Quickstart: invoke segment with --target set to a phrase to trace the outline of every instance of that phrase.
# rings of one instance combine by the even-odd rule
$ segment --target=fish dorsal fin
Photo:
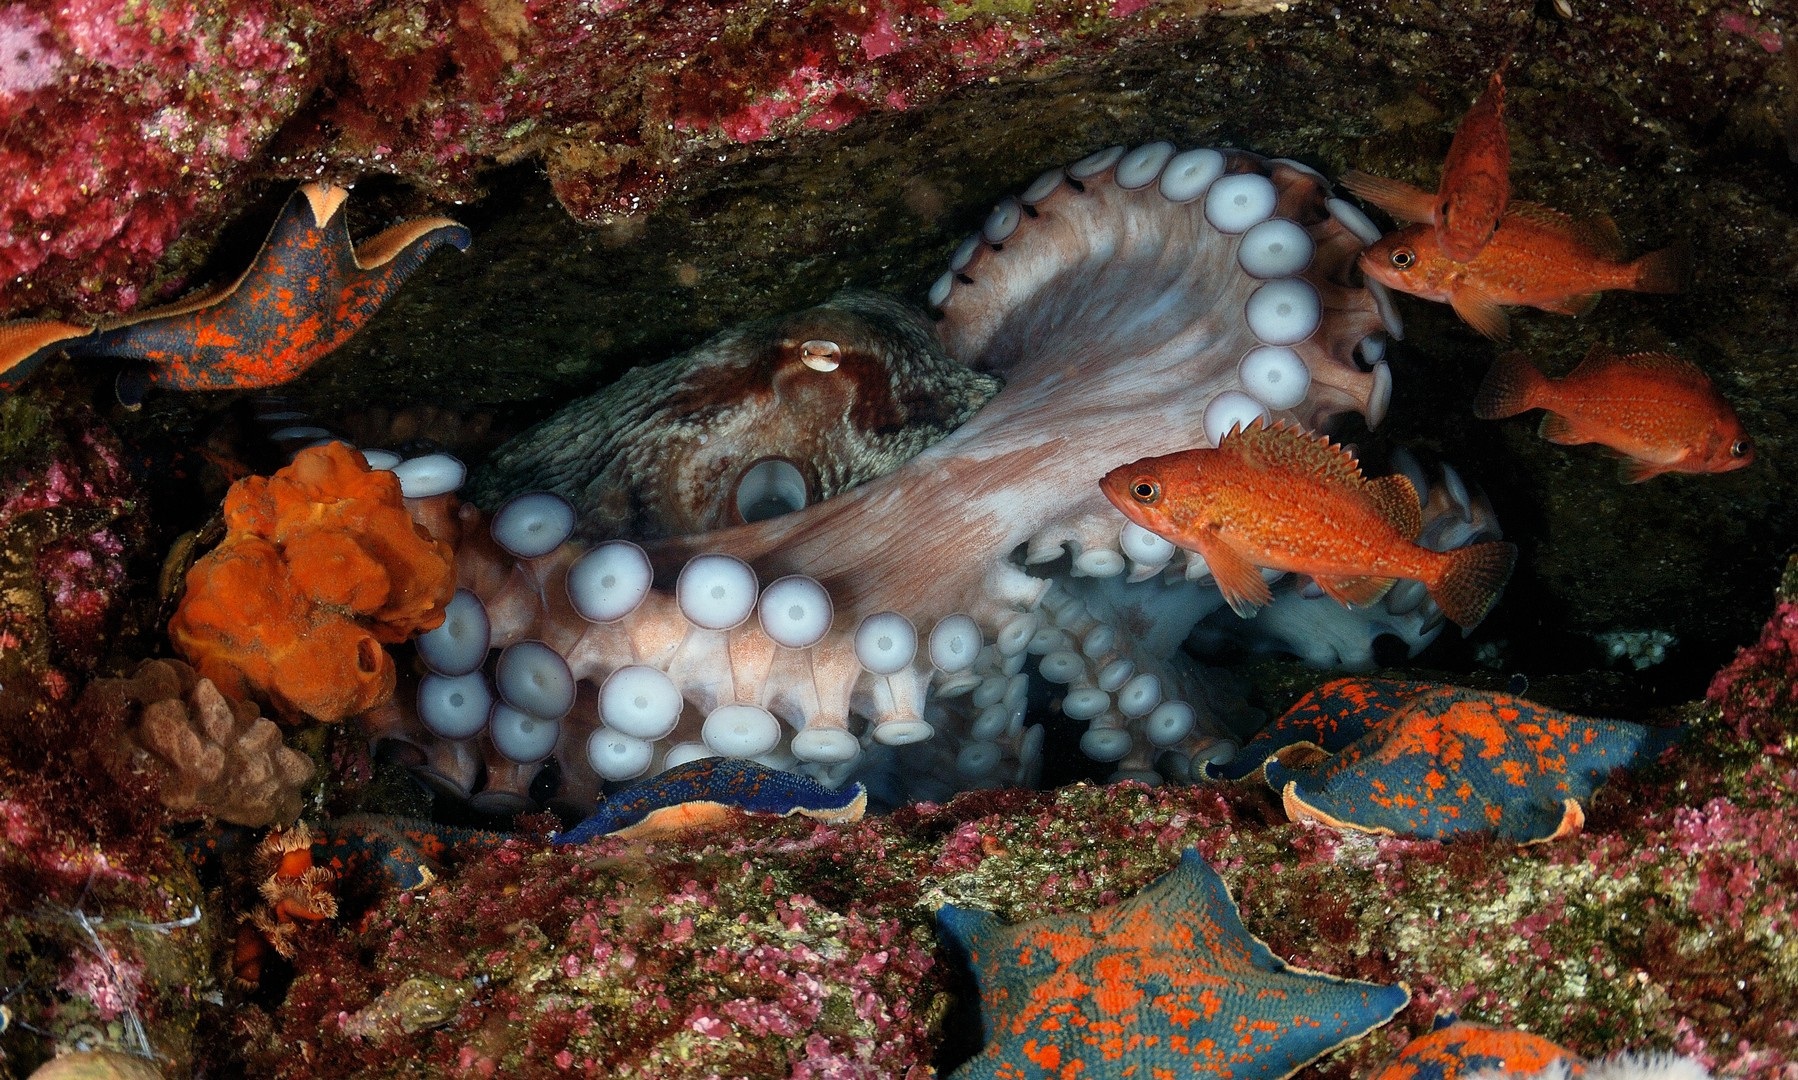
[[[1562,233],[1601,257],[1611,261],[1620,261],[1624,255],[1624,245],[1613,220],[1606,215],[1601,214],[1586,220],[1578,220],[1558,210],[1536,203],[1512,200],[1508,205],[1507,216],[1515,216],[1539,227]]]
[[[1686,359],[1665,352],[1640,352],[1628,354],[1614,354],[1602,345],[1595,344],[1582,361],[1569,376],[1591,376],[1615,367],[1624,367],[1640,371],[1650,372],[1692,383],[1709,384],[1709,378],[1697,365]]]
[[[1259,467],[1302,473],[1328,483],[1359,488],[1365,483],[1358,462],[1348,450],[1332,442],[1325,434],[1309,432],[1282,422],[1271,426],[1260,424],[1232,429],[1219,444],[1218,451]]]
[[[1571,231],[1577,228],[1577,224],[1570,216],[1542,204],[1512,199],[1508,204],[1506,216],[1521,219],[1539,227],[1565,231]]]
[[[1422,529],[1422,515],[1419,495],[1410,480],[1402,474],[1394,474],[1369,481],[1365,489],[1382,515],[1403,538],[1414,541]]]
[[[1613,219],[1603,213],[1575,223],[1575,238],[1603,257],[1615,261],[1623,260],[1625,252],[1624,243]]]
[[[1602,343],[1595,342],[1589,348],[1586,355],[1567,377],[1590,375],[1606,370],[1622,359],[1622,355],[1614,352]]]

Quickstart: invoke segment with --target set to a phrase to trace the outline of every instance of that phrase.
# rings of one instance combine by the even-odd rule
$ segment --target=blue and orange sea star
[[[1188,848],[1177,867],[1129,900],[1091,912],[1050,916],[1007,926],[988,913],[946,905],[937,911],[938,926],[970,963],[980,988],[987,1047],[954,1074],[953,1080],[1025,1080],[1071,1076],[1164,1076],[1277,1079],[1387,1021],[1410,1000],[1406,988],[1349,980],[1289,967],[1247,931],[1222,880],[1197,852]]]

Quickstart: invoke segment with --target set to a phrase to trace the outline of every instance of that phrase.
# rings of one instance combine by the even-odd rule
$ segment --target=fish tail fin
[[[1448,553],[1444,571],[1435,583],[1427,583],[1429,594],[1448,618],[1465,629],[1471,629],[1482,621],[1496,601],[1511,573],[1517,556],[1517,546],[1506,542],[1490,542],[1470,545]]]
[[[1472,411],[1479,419],[1498,419],[1516,415],[1538,406],[1537,394],[1548,387],[1548,381],[1522,353],[1510,352],[1498,357],[1485,377],[1475,395]]]
[[[1634,290],[1649,293],[1677,293],[1685,290],[1690,283],[1692,258],[1689,246],[1682,242],[1643,256],[1632,263],[1635,274]]]

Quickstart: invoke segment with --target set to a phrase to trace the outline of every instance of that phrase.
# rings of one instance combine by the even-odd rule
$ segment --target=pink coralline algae
[[[800,892],[803,859],[766,859],[767,851],[744,844],[694,860],[621,858],[623,841],[553,851],[517,840],[476,861],[455,880],[396,897],[369,915],[358,938],[381,954],[376,969],[363,970],[351,941],[319,942],[296,956],[299,974],[271,1031],[250,1049],[254,1072],[282,1076],[388,1075],[420,1062],[441,1064],[449,1075],[698,1077],[707,1076],[924,1077],[930,1044],[920,988],[932,985],[932,940],[918,921],[839,894]],[[407,979],[435,982],[449,1006],[430,1024],[410,1023],[391,1004]],[[286,1034],[305,1027],[315,1052],[308,1063],[290,1055]],[[824,837],[811,858],[849,859],[855,847]]]
[[[228,5],[29,0],[0,7],[0,110],[8,114],[0,164],[0,316],[125,310],[162,289],[151,271],[179,234],[217,225],[252,178],[322,176],[347,182],[370,172],[393,173],[456,198],[475,192],[477,171],[496,162],[540,156],[570,212],[590,220],[649,208],[699,149],[834,129],[869,111],[906,109],[937,100],[958,86],[995,76],[1041,72],[1116,44],[1188,30],[1205,10],[1265,11],[1266,0],[1214,0],[1170,13],[1147,10],[1109,13],[1069,0],[1002,6],[998,13],[900,0],[810,3],[801,15],[783,6],[646,3],[621,5],[462,0],[238,0]]]
[[[0,8],[0,98],[14,97],[46,87],[56,79],[62,60],[44,43],[49,31],[48,21],[20,3]]]
[[[89,407],[52,398],[36,401],[17,399],[0,404],[0,534],[8,538],[0,556],[0,690],[0,720],[16,720],[49,700],[65,700],[74,687],[70,675],[92,669],[102,656],[105,637],[116,630],[132,559],[141,554],[149,529],[147,518],[133,513],[141,504],[137,483],[126,464],[122,447]]]
[[[1782,900],[1798,890],[1798,832],[1787,810],[1798,794],[1798,767],[1736,737],[1714,712],[1685,709],[1692,736],[1666,761],[1611,783],[1593,798],[1585,832],[1543,850],[1476,838],[1455,843],[1342,835],[1286,824],[1266,787],[1253,782],[1180,788],[1078,785],[1053,792],[981,791],[841,827],[791,820],[737,823],[647,845],[615,837],[563,848],[516,838],[413,892],[388,893],[368,912],[310,932],[285,1000],[238,1015],[251,1040],[241,1067],[261,1076],[401,1076],[423,1064],[452,1076],[920,1076],[958,1064],[937,1033],[955,1028],[948,961],[930,934],[931,912],[946,903],[988,910],[1007,923],[1117,903],[1168,870],[1186,847],[1198,849],[1240,899],[1245,923],[1278,956],[1341,978],[1410,986],[1414,1000],[1392,1024],[1320,1061],[1314,1077],[1363,1076],[1444,1011],[1483,1023],[1525,1028],[1591,1058],[1625,1050],[1688,1054],[1721,1076],[1776,1080],[1798,1065],[1798,1028],[1783,1005],[1798,996],[1797,929]]]
[[[0,1026],[0,1074],[24,1076],[61,1046],[83,1045],[161,1059],[174,1071],[191,1065],[195,1000],[191,990],[207,981],[211,928],[201,917],[199,887],[178,848],[145,822],[124,820],[109,807],[75,803],[64,786],[18,770],[0,753],[0,986],[6,987],[7,1023]]]
[[[1784,40],[1777,26],[1758,22],[1747,14],[1735,11],[1718,13],[1717,25],[1726,32],[1747,38],[1769,54],[1778,54],[1784,50]]]
[[[1713,678],[1706,698],[1721,709],[1724,718],[1738,736],[1774,744],[1791,732],[1786,712],[1798,703],[1798,601],[1782,599],[1755,644],[1739,650],[1736,658]]]
[[[29,0],[0,8],[0,106],[8,133],[0,154],[0,309],[21,311],[74,302],[87,309],[119,309],[135,305],[156,261],[203,204],[217,217],[216,187],[241,177],[241,168],[301,101],[306,78],[301,41],[308,21],[263,0],[231,5],[123,5],[95,0],[58,4]]]

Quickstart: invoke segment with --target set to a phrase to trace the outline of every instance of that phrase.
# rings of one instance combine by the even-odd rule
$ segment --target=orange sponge
[[[391,472],[370,470],[357,451],[335,442],[301,451],[292,463],[271,477],[250,477],[233,485],[225,500],[226,539],[189,571],[184,595],[168,630],[178,652],[229,695],[263,697],[284,719],[340,720],[384,702],[393,693],[395,672],[384,645],[439,626],[455,585],[451,548],[415,525],[403,506],[398,480]]]

